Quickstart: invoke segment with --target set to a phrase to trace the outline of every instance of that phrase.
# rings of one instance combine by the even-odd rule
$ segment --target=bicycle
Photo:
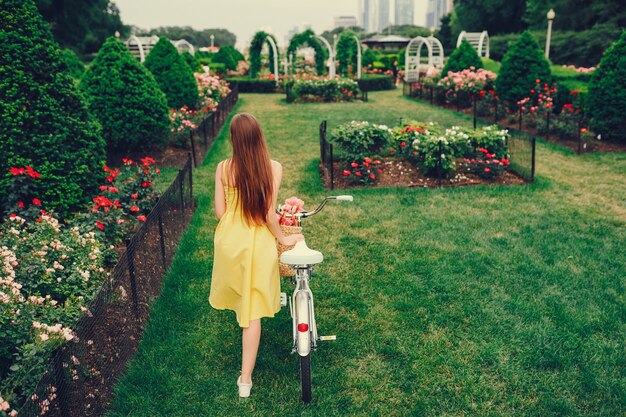
[[[314,311],[313,295],[308,284],[312,278],[312,270],[314,265],[323,262],[323,253],[308,248],[305,241],[300,241],[290,250],[283,253],[279,258],[282,263],[292,266],[295,271],[295,275],[291,277],[291,283],[295,285],[293,294],[289,300],[289,306],[292,319],[293,343],[292,353],[298,353],[300,361],[300,374],[302,393],[302,401],[306,403],[310,402],[312,397],[311,374],[311,352],[317,349],[317,341],[335,340],[337,336],[318,336]],[[301,220],[319,213],[325,206],[328,201],[353,201],[353,197],[348,195],[327,197],[311,212],[306,211],[295,214],[284,214],[285,216],[295,218],[298,226]],[[286,293],[281,293],[281,307],[287,306]],[[277,212],[282,215],[281,211]]]

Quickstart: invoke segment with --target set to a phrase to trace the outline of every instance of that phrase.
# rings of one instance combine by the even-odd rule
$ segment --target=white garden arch
[[[415,82],[419,80],[420,70],[427,70],[432,67],[437,68],[443,67],[444,57],[444,51],[441,42],[433,36],[425,37],[418,36],[412,39],[407,46],[405,54],[405,81],[410,82]],[[424,44],[428,51],[427,57],[423,57],[421,53]],[[425,58],[428,60],[423,62]]]
[[[274,76],[277,87],[279,83],[279,78],[278,57],[278,49],[276,44],[272,36],[266,36],[265,41],[269,44],[272,49],[273,54],[273,58]]]
[[[336,46],[336,38],[334,47],[323,37],[318,35],[314,36],[319,39],[326,46],[329,51],[329,79],[334,79],[336,70],[335,66]]]
[[[480,57],[489,58],[490,54],[489,49],[490,43],[489,36],[487,31],[479,32],[470,32],[462,31],[459,35],[457,39],[457,49],[465,38],[476,50]]]

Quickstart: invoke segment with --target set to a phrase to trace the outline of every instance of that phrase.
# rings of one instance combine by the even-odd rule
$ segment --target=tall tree
[[[167,27],[160,27],[149,30],[139,30],[137,34],[144,35],[152,35],[163,36],[173,40],[180,39],[184,39],[198,47],[210,46],[211,42],[211,35],[214,35],[214,45],[219,47],[226,46],[235,46],[236,40],[236,35],[226,29],[212,29],[196,30],[188,26],[181,27],[175,26],[169,26]]]
[[[463,29],[470,32],[474,32],[486,30],[491,34],[507,33],[520,31],[525,28],[523,18],[526,7],[526,0],[455,0],[455,9],[456,15]]]
[[[578,31],[592,28],[598,24],[607,24],[622,27],[626,27],[626,10],[623,0],[596,0],[592,1],[582,0],[527,0],[527,8],[523,20],[530,28],[539,29],[545,29],[547,23],[546,18],[547,10],[554,9],[556,13],[556,17],[554,21],[554,30],[574,30]]]
[[[129,31],[129,27],[124,25],[121,20],[118,7],[110,0],[37,0],[37,6],[44,18],[49,24],[55,38],[62,46],[71,48],[81,53],[92,53],[97,52],[106,39],[117,31],[124,37]]]

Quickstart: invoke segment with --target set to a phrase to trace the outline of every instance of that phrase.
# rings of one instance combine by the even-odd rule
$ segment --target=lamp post
[[[545,50],[545,55],[546,59],[549,59],[550,47],[551,37],[552,27],[552,23],[555,17],[555,13],[553,9],[550,9],[547,14],[548,24],[546,43]]]
[[[211,48],[214,48],[214,41],[215,37],[214,35],[210,35],[211,44]]]

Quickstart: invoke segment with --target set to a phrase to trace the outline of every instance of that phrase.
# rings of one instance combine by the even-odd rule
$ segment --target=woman
[[[392,65],[392,70],[394,82],[394,84],[397,88],[398,85],[399,79],[399,74],[398,61],[394,59]]]
[[[233,310],[242,330],[242,364],[241,375],[237,381],[240,397],[249,397],[252,385],[252,374],[255,364],[260,338],[262,317],[273,317],[280,309],[280,284],[276,240],[283,245],[292,245],[303,239],[302,235],[283,236],[275,211],[275,207],[282,174],[282,167],[278,162],[271,160],[261,128],[257,120],[251,114],[243,113],[235,116],[231,122],[230,131],[233,152],[231,159],[219,163],[215,175],[215,214],[219,220],[214,239],[214,261],[209,302],[213,308]]]

